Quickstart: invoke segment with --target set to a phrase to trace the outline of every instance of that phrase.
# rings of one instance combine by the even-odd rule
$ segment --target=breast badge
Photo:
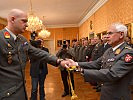
[[[4,31],[4,37],[7,39],[11,38],[10,37],[10,33],[6,31],[5,33]]]
[[[121,50],[122,49],[117,49],[115,52],[116,55],[120,54]]]
[[[125,57],[125,62],[131,62],[133,58],[131,55],[127,54]]]

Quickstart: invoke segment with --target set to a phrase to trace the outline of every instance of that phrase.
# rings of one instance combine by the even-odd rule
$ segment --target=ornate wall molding
[[[64,24],[62,25],[46,25],[46,28],[63,28],[74,27],[78,27],[78,24]]]
[[[82,24],[91,16],[101,7],[109,0],[99,0],[99,1],[88,13],[79,23],[78,26],[80,26]]]

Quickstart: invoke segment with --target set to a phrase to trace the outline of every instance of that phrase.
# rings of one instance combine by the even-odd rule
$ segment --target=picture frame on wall
[[[70,45],[70,40],[66,40],[67,41]]]
[[[130,37],[131,37],[131,23],[127,24],[126,24],[128,31],[127,32],[127,36]]]
[[[57,47],[61,47],[62,43],[62,40],[57,40]]]
[[[89,34],[89,38],[92,39],[94,38],[94,32],[90,32]]]

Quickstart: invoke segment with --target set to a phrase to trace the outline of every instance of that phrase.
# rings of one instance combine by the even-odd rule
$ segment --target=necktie
[[[104,44],[104,49],[106,45],[107,44]]]
[[[108,53],[110,55],[114,54],[113,53],[113,49],[111,47]]]
[[[15,42],[18,42],[19,38],[20,37],[16,36]]]

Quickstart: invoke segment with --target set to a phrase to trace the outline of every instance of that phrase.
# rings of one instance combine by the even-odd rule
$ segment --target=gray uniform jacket
[[[69,47],[68,49],[62,49],[62,48],[57,52],[56,56],[59,58],[64,59],[69,58],[70,59],[74,59],[74,57],[73,48]],[[62,71],[66,69],[67,68],[65,68],[61,66],[59,66],[59,69]]]
[[[37,49],[30,45],[27,41],[22,35],[18,35],[18,37],[17,41],[14,41],[13,37],[10,34],[6,29],[4,29],[0,31],[0,100],[27,100],[26,92],[25,88],[24,71],[24,70],[28,56],[29,55],[33,56],[31,57],[36,57],[36,58],[44,60],[49,63],[55,66],[57,65],[57,58],[53,56],[52,56],[43,50]]]
[[[130,47],[125,43],[124,42],[118,49],[114,51],[111,51],[112,48],[110,48],[106,51],[102,57],[95,61],[91,62],[78,62],[79,66],[81,66],[85,68],[84,71],[84,75],[85,81],[92,82],[92,81],[99,82],[103,82],[103,85],[101,91],[101,96],[100,100],[131,100],[130,92],[129,87],[130,83],[133,78],[133,49]]]

